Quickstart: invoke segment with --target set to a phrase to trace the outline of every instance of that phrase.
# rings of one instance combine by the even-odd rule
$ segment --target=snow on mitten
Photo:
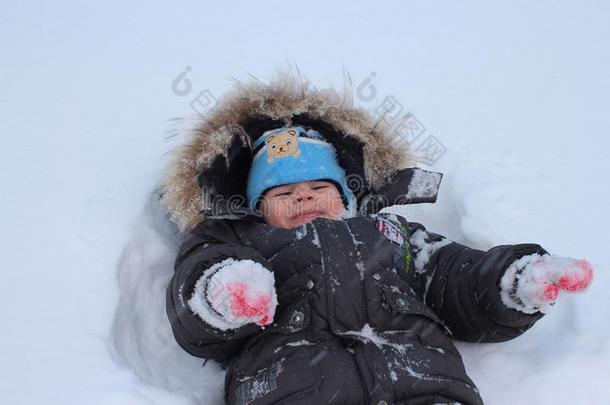
[[[188,302],[190,308],[206,322],[212,326],[222,330],[236,329],[249,323],[255,323],[262,326],[272,323],[277,303],[277,297],[275,291],[273,273],[258,263],[251,260],[237,260],[229,258],[207,269],[202,276],[196,283],[192,297]]]
[[[579,260],[568,258],[551,256],[547,254],[530,254],[522,257],[510,264],[500,282],[502,302],[507,306],[525,313],[532,314],[539,311],[545,313],[556,301],[562,292],[580,292],[587,288],[592,281],[593,271],[589,262],[583,259]]]

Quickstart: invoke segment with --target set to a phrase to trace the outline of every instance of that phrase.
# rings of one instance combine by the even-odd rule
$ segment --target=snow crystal
[[[390,289],[391,291],[395,293],[403,293],[403,292],[398,286],[392,285],[391,284]]]
[[[364,279],[365,268],[362,260],[358,260],[355,265],[357,269],[359,272],[361,280],[365,280]],[[360,256],[359,254],[358,256]]]
[[[362,338],[366,341],[369,341],[376,345],[377,347],[382,348],[383,345],[388,345],[390,344],[387,340],[380,336],[376,334],[373,328],[367,323],[363,327],[360,331],[347,331],[341,334],[345,335],[356,336]]]
[[[273,353],[276,353],[282,350],[287,346],[295,347],[302,346],[308,346],[315,345],[315,343],[309,341],[309,340],[301,339],[303,340],[298,340],[293,342],[289,342],[273,350]]]
[[[415,371],[412,366],[417,366],[420,368],[428,366],[424,363],[420,362],[414,362],[407,359],[402,359],[405,364],[396,364],[399,368],[400,371],[405,370],[409,376],[416,378],[426,381],[442,382],[446,382],[449,380],[448,378],[436,375],[431,375]]]
[[[412,347],[412,344],[400,344],[391,342],[386,339],[375,332],[375,331],[368,323],[363,326],[362,330],[354,331],[347,331],[339,334],[344,335],[355,336],[366,342],[370,342],[374,344],[381,349],[385,346],[391,348],[395,350],[401,354],[405,353],[407,348]]]
[[[417,378],[422,379],[426,379],[426,375],[424,374],[415,372],[412,368],[408,367],[405,367],[405,369],[408,373],[410,375]]]
[[[345,224],[348,229],[348,233],[349,233],[352,239],[353,244],[356,246],[358,246],[363,244],[365,243],[358,240],[357,240],[351,231],[351,230],[347,224]]]
[[[424,267],[429,262],[430,258],[438,249],[453,242],[447,239],[443,239],[439,241],[429,243],[426,240],[429,236],[427,232],[419,229],[412,234],[411,234],[409,239],[411,244],[419,249],[419,251],[416,255],[414,262],[415,266],[415,271],[418,273],[422,273],[425,271]]]
[[[409,186],[408,185],[407,199],[424,198],[432,198],[437,195],[441,179],[441,174],[422,170],[415,170]]]
[[[425,348],[436,351],[442,354],[445,354],[445,351],[443,349],[435,347],[424,345]]]
[[[330,277],[331,285],[331,292],[334,294],[336,290],[335,286],[340,286],[341,284],[337,278],[333,273]]]
[[[321,246],[319,236],[315,226],[312,225],[313,232],[313,236],[312,243],[313,244],[319,248],[321,248]]]
[[[307,234],[307,224],[304,224],[295,229],[295,234],[297,239],[300,240],[304,238]]]
[[[361,281],[362,280],[364,280],[365,276],[365,267],[363,262],[361,253],[358,247],[359,245],[364,244],[364,242],[358,241],[351,231],[351,230],[347,224],[345,222],[345,225],[351,238],[356,251],[356,254],[357,260],[355,264],[356,268],[359,272]]]
[[[282,350],[287,346],[292,347],[307,346],[316,344],[307,340],[297,340],[299,341],[289,342],[275,349],[274,348],[274,353],[276,353]]]
[[[325,273],[325,267],[324,256],[323,251],[322,251],[320,242],[319,235],[315,226],[315,225],[311,224],[313,234],[312,243],[313,244],[318,247],[320,255],[320,266],[321,274],[324,275]]]
[[[311,345],[315,344],[307,340],[298,340],[300,341],[290,342],[285,345],[288,346],[299,346],[307,345]]]
[[[183,308],[186,308],[186,305],[183,298],[183,292],[184,286],[183,284],[179,286],[178,293],[180,295],[178,295],[180,303]]]
[[[427,304],[427,300],[428,292],[430,288],[432,282],[434,278],[436,271],[436,267],[431,273],[426,275],[426,279],[424,295],[424,304],[428,305]]]
[[[414,360],[409,356],[405,356],[404,350],[402,351],[398,351],[397,355],[393,356],[392,361],[387,363],[387,365],[389,372],[388,374],[391,380],[395,382],[398,380],[398,374],[402,374],[406,373],[412,377],[428,381],[442,382],[447,380],[446,378],[434,375],[430,375],[415,371],[414,366],[421,370],[429,367],[429,360]],[[397,344],[390,346],[394,349],[396,349]]]

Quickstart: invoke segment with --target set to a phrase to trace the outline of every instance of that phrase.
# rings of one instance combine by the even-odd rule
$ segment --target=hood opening
[[[293,117],[289,122],[262,117],[244,124],[245,134],[250,139],[245,141],[235,136],[226,153],[216,156],[210,165],[198,175],[198,183],[202,190],[206,190],[206,197],[213,206],[221,200],[230,201],[230,206],[235,208],[240,207],[247,211],[246,186],[253,157],[251,147],[266,131],[287,126],[299,126],[316,130],[335,148],[338,162],[345,172],[348,186],[358,201],[369,189],[365,180],[363,150],[363,145],[355,138],[341,133],[324,121],[314,119],[306,114],[301,114]],[[217,212],[219,207],[215,206]]]
[[[174,159],[170,162],[160,190],[161,203],[167,210],[171,220],[183,231],[192,228],[211,214],[240,211],[246,207],[246,187],[252,159],[252,146],[265,131],[288,126],[299,126],[316,130],[335,148],[338,162],[345,172],[348,186],[355,196],[359,206],[365,196],[389,183],[396,173],[410,165],[412,157],[406,148],[396,148],[392,142],[393,137],[389,124],[378,118],[374,118],[366,111],[353,105],[349,83],[345,87],[342,94],[333,89],[317,89],[301,76],[280,72],[268,84],[258,80],[236,83],[234,89],[223,96],[215,108],[192,129],[186,142],[173,151]]]

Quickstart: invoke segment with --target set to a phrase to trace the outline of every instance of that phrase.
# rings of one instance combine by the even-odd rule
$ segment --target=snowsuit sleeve
[[[470,248],[447,239],[443,236],[428,231],[421,224],[408,222],[399,216],[406,237],[410,245],[408,261],[410,265],[405,276],[410,285],[421,295],[424,301],[443,321],[455,339],[473,342],[499,342],[509,340],[522,334],[544,315],[539,312],[529,315],[503,305],[500,295],[500,280],[509,265],[520,257],[534,253],[547,253],[542,247],[536,244],[500,245],[485,251]]]
[[[192,311],[188,303],[194,292],[196,283],[210,267],[228,258],[232,258],[236,260],[244,260],[248,259],[259,263],[266,267],[266,261],[256,250],[241,245],[228,221],[215,221],[208,225],[205,221],[199,224],[187,236],[181,246],[175,262],[175,271],[167,288],[166,308],[175,339],[184,350],[195,356],[224,362],[241,349],[246,339],[261,330],[261,326],[251,323],[236,329],[224,331],[213,327],[204,321]]]

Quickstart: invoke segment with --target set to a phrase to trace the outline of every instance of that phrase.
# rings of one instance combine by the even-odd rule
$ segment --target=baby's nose
[[[296,191],[296,200],[300,202],[300,201],[307,200],[312,200],[314,196],[312,192],[310,190],[306,189],[300,189]]]
[[[299,202],[305,200],[311,200],[313,199],[313,195],[301,195],[297,196],[297,201]]]

